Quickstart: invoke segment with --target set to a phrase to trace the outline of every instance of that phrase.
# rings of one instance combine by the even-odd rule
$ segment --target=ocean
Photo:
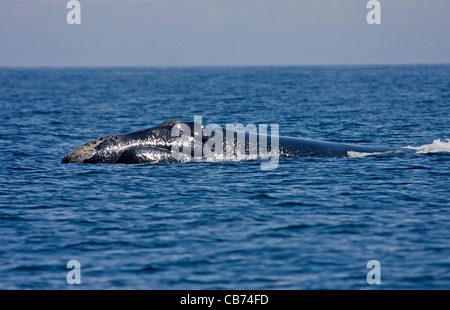
[[[0,289],[288,289],[450,289],[450,65],[408,65],[404,66],[316,66],[103,68],[0,68],[0,248]],[[231,124],[279,124],[280,135],[354,144],[414,148],[418,152],[410,154],[380,154],[342,158],[281,158],[277,169],[262,172],[259,161],[205,162],[134,165],[86,164],[60,164],[64,155],[85,143],[105,135],[126,133],[155,126],[169,119],[192,120],[201,115],[204,123]],[[68,284],[67,275],[72,269],[66,265],[71,260],[79,261],[81,284]],[[368,275],[373,269],[367,263],[373,259],[379,263],[379,284],[369,284]]]

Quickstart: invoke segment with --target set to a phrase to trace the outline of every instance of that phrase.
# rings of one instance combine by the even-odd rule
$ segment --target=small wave
[[[437,153],[450,153],[450,139],[446,139],[446,141],[442,141],[439,139],[433,141],[433,143],[420,146],[416,147],[408,146],[405,148],[411,149],[416,151],[416,153],[424,154]]]

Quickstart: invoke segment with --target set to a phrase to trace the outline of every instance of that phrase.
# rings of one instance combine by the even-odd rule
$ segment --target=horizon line
[[[0,65],[0,68],[173,68],[218,67],[319,67],[328,66],[332,67],[357,66],[415,66],[438,65],[450,65],[450,62],[419,62],[415,63],[411,62],[399,63],[383,63],[335,63],[323,64],[319,63],[313,64],[176,64],[130,65]]]

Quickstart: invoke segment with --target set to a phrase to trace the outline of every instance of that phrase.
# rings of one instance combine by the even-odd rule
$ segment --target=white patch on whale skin
[[[159,152],[151,151],[145,151],[140,153],[136,155],[141,158],[144,161],[142,162],[155,163],[160,163],[166,161],[170,158],[171,158],[171,154],[170,153],[168,154]]]
[[[357,158],[364,157],[372,155],[381,154],[379,153],[374,153],[360,152],[348,151],[347,153],[347,157],[350,158]]]
[[[388,150],[390,151],[382,152],[371,152],[373,153],[367,152],[363,152],[347,151],[347,158],[357,158],[371,156],[376,156],[380,155],[385,156],[397,156],[405,154],[405,152],[401,150]]]

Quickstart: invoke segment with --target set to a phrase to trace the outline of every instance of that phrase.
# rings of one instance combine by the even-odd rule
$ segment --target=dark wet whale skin
[[[84,145],[66,155],[61,162],[64,163],[146,163],[138,155],[145,151],[161,154],[165,154],[163,161],[170,162],[175,160],[167,155],[170,151],[172,145],[176,138],[171,136],[171,130],[176,121],[167,121],[156,127],[121,135],[111,135],[99,138]]]
[[[66,155],[63,159],[61,163],[107,163],[111,164],[116,163],[128,164],[161,163],[179,162],[171,154],[171,147],[178,137],[172,137],[172,127],[181,122],[176,120],[171,120],[163,123],[156,127],[121,135],[111,135],[99,138],[84,145]],[[279,149],[281,157],[295,157],[299,156],[308,157],[347,157],[349,151],[367,153],[374,153],[390,151],[394,149],[383,147],[361,146],[360,145],[344,144],[307,139],[279,136]],[[194,132],[194,122],[182,122],[189,126],[192,136]],[[246,151],[248,154],[248,147],[249,135],[247,132],[245,136],[246,144]],[[271,137],[267,136],[268,147],[271,148]],[[224,146],[226,142],[226,135],[228,131],[224,130]],[[209,139],[209,137],[203,137],[203,143]],[[405,148],[401,151],[408,151]]]

